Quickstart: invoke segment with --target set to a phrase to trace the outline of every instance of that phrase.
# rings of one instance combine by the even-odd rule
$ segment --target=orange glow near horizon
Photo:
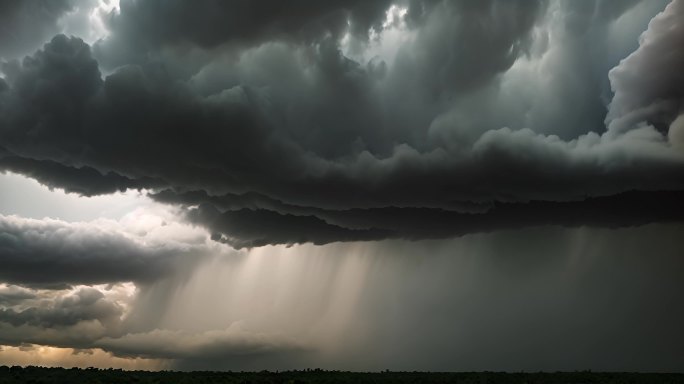
[[[26,366],[63,367],[67,368],[76,367],[83,368],[92,367],[105,369],[109,368],[129,370],[158,370],[167,369],[168,361],[157,359],[133,358],[125,358],[117,357],[100,349],[89,349],[79,350],[71,348],[64,348],[30,344],[25,346],[0,346],[0,365],[11,366]]]

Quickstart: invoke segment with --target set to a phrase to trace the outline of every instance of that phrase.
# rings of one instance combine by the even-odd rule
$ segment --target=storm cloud
[[[313,3],[305,0],[298,0],[285,3],[272,0],[259,0],[247,2],[235,1],[222,1],[176,2],[171,4],[161,1],[144,2],[132,0],[125,0],[120,2],[120,12],[108,19],[107,23],[112,32],[112,37],[98,43],[98,50],[106,60],[120,65],[128,60],[136,61],[144,60],[148,53],[171,46],[184,45],[196,45],[202,48],[212,48],[230,43],[247,46],[275,40],[313,41],[325,38],[339,39],[347,31],[366,39],[369,29],[380,29],[385,13],[391,2],[387,0],[372,1],[348,0],[337,0]]]
[[[44,0],[31,0],[27,1],[15,0],[8,0],[0,3],[0,60],[13,58],[19,55],[27,54],[39,47],[47,40],[60,31],[58,24],[59,18],[74,7],[71,0],[58,0],[54,1]]]
[[[0,219],[0,345],[11,345],[14,354],[31,344],[98,351],[114,359],[147,359],[181,369],[301,368],[314,364],[333,369],[625,369],[670,370],[682,366],[677,332],[681,319],[681,224],[684,219],[684,1],[445,0],[219,1],[106,0],[50,1],[0,1],[0,172],[4,173]],[[51,202],[31,202],[53,192]]]
[[[607,118],[610,128],[615,131],[625,130],[635,123],[646,122],[657,126],[665,132],[678,129],[675,127],[667,129],[675,119],[684,109],[684,75],[676,69],[684,65],[684,54],[680,48],[684,42],[684,27],[681,22],[684,12],[684,3],[675,0],[667,6],[664,11],[651,20],[649,27],[640,37],[640,47],[609,72],[611,83],[615,93]],[[676,133],[670,132],[670,137]]]
[[[676,109],[665,122],[647,116],[633,120],[617,135],[598,124],[607,110],[599,88],[588,88],[568,98],[586,99],[586,92],[594,92],[595,104],[580,106],[582,116],[598,116],[591,121],[575,121],[579,128],[552,128],[558,117],[520,120],[520,115],[535,116],[545,101],[530,98],[529,110],[519,109],[507,97],[530,65],[553,71],[548,61],[578,53],[579,45],[551,41],[555,35],[544,15],[563,15],[564,39],[580,40],[601,36],[605,45],[612,24],[637,5],[605,2],[576,7],[538,2],[466,2],[412,3],[404,15],[388,24],[384,19],[387,3],[329,3],[314,7],[294,5],[275,12],[267,1],[234,8],[235,4],[202,2],[187,13],[182,2],[167,8],[156,2],[123,2],[120,13],[111,15],[110,35],[96,43],[96,50],[78,38],[58,35],[33,55],[3,64],[4,89],[0,94],[0,144],[5,148],[0,167],[28,175],[48,185],[87,196],[129,189],[171,190],[180,198],[193,190],[208,196],[204,207],[191,216],[237,244],[256,245],[312,241],[316,243],[396,237],[423,238],[419,231],[394,232],[364,221],[366,211],[409,209],[415,220],[437,228],[443,220],[433,221],[434,216],[480,212],[492,228],[503,226],[489,209],[496,204],[517,204],[518,210],[530,201],[565,203],[635,191],[675,191],[684,189],[684,154],[661,127],[674,121]],[[650,23],[638,49],[610,73],[611,84],[617,93],[610,105],[609,119],[634,94],[675,105],[679,97],[654,82],[647,95],[630,87],[625,73],[657,73],[663,80],[676,71],[677,56],[668,55],[667,64],[647,63],[659,54],[639,53],[676,45],[678,29],[661,25],[677,22],[678,2],[674,2]],[[398,49],[391,62],[377,56],[366,63],[345,57],[342,36],[368,46],[390,28],[401,28],[413,37]],[[253,211],[206,206],[214,200],[247,193],[294,208],[285,212],[264,205]],[[99,62],[110,45],[123,41],[138,55],[104,76]],[[483,108],[493,101],[510,113],[492,120]],[[471,126],[468,105],[479,102],[482,126]],[[558,82],[538,91],[556,93],[571,86],[560,76]],[[215,23],[219,15],[245,15],[243,23]],[[625,225],[659,219],[636,218],[633,210],[623,210]],[[342,225],[331,216],[355,216],[356,226]],[[578,115],[567,106],[549,105],[549,112]],[[193,14],[207,26],[199,29],[185,15]],[[181,47],[192,50],[187,60],[173,52]],[[435,232],[449,237],[460,233],[446,228]],[[588,72],[589,83],[607,60]],[[622,107],[636,113],[636,101]],[[170,17],[151,18],[161,11]]]
[[[0,309],[0,342],[4,345],[14,345],[35,344],[81,348],[87,348],[93,341],[106,336],[120,334],[122,317],[125,308],[108,292],[92,287],[80,287],[72,290],[47,291],[38,289],[28,289],[32,297],[13,303]]]

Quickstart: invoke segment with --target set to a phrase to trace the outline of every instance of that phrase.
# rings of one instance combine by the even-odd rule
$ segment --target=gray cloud
[[[50,307],[30,307],[22,310],[6,309],[0,309],[0,322],[8,323],[16,327],[23,325],[51,328],[75,325],[81,321],[96,320],[108,327],[113,327],[118,323],[123,312],[121,308],[114,303],[104,300],[105,296],[98,289],[84,288],[69,296],[61,297],[54,301]]]
[[[542,12],[519,45],[519,53],[505,70],[497,74],[487,84],[476,91],[463,94],[431,121],[428,138],[433,145],[444,142],[466,148],[486,131],[498,129],[504,126],[516,130],[527,128],[541,134],[553,134],[569,141],[589,132],[601,133],[605,131],[604,119],[607,105],[612,97],[607,71],[637,47],[637,37],[647,26],[649,20],[665,6],[666,2],[580,1],[546,1]]]
[[[594,51],[609,45],[611,24],[632,11],[642,19],[648,12],[631,3],[616,5],[609,2],[574,4],[531,2],[466,2],[412,3],[403,32],[413,37],[398,48],[394,61],[357,62],[345,56],[336,34],[318,39],[283,38],[298,33],[301,13],[263,15],[257,3],[251,14],[262,23],[250,30],[207,22],[207,28],[187,30],[194,23],[181,23],[182,3],[165,8],[157,2],[124,3],[120,14],[112,18],[112,35],[97,45],[97,57],[109,50],[107,41],[132,41],[129,32],[152,25],[146,22],[155,11],[169,11],[169,18],[156,18],[159,34],[141,38],[137,51],[151,53],[138,61],[120,55],[125,64],[104,77],[89,46],[78,38],[59,35],[31,57],[4,65],[5,85],[0,94],[0,144],[6,149],[0,167],[27,174],[48,185],[87,195],[133,188],[169,189],[179,196],[189,191],[230,199],[235,195],[258,196],[262,201],[258,211],[212,207],[213,196],[190,215],[236,245],[250,246],[311,241],[317,243],[392,237],[421,238],[427,235],[404,226],[401,231],[378,224],[366,210],[401,210],[446,237],[462,232],[434,217],[454,216],[445,222],[462,222],[457,213],[486,213],[493,205],[511,203],[523,211],[529,201],[568,202],[632,191],[683,190],[684,155],[655,127],[635,124],[619,135],[601,134],[605,127],[592,125],[601,118],[603,90],[596,80],[612,59],[603,58],[597,64],[575,59],[589,53],[584,44],[595,39]],[[345,8],[344,17],[361,17],[365,30],[383,18],[386,4],[370,11],[358,3],[331,4],[310,9],[318,15]],[[492,222],[471,231],[517,225],[493,212],[476,218]],[[664,219],[627,210],[620,217],[626,225]],[[213,7],[204,2],[196,12],[230,13],[232,2]],[[538,217],[533,203],[527,213],[542,224],[555,221]],[[173,50],[186,47],[192,59],[184,60]],[[568,106],[577,100],[590,100],[576,112]],[[560,219],[555,223],[594,224],[586,220]],[[606,212],[613,209],[609,198],[589,202],[606,202]],[[249,44],[227,45],[233,38]],[[549,83],[539,80],[539,74],[553,78]],[[540,92],[524,92],[528,83]],[[576,74],[578,79],[564,77],[565,72]]]
[[[5,0],[0,3],[0,61],[13,59],[21,55],[27,54],[39,47],[52,36],[60,31],[58,24],[58,19],[73,7],[72,1],[68,0]]]
[[[431,7],[415,40],[409,45],[401,48],[393,75],[404,78],[413,88],[412,93],[424,92],[428,102],[433,103],[441,98],[453,98],[480,86],[506,70],[528,49],[531,29],[543,14],[544,4],[540,1],[481,2],[465,1],[441,1]],[[409,86],[401,83],[395,86],[408,90]]]
[[[0,281],[37,287],[42,285],[95,284],[130,281],[151,282],[174,272],[174,261],[182,257],[198,259],[204,250],[200,245],[187,244],[183,245],[174,242],[142,244],[139,238],[121,231],[110,222],[94,223],[69,223],[57,220],[36,220],[0,215],[0,261],[3,267],[0,273]]]
[[[76,193],[83,196],[90,196],[113,193],[118,191],[122,192],[131,189],[153,188],[160,183],[149,178],[136,180],[110,172],[103,174],[91,167],[85,166],[79,168],[66,166],[58,162],[47,160],[38,160],[7,155],[0,158],[0,168],[6,170],[36,179],[50,188],[60,188],[69,193]]]
[[[640,37],[640,45],[638,49],[623,60],[609,74],[615,95],[611,103],[607,119],[611,131],[620,132],[635,124],[645,122],[656,125],[666,132],[670,124],[684,109],[684,76],[680,69],[684,63],[684,54],[680,48],[684,43],[684,26],[681,21],[684,14],[684,2],[677,0],[670,3],[663,12],[654,17],[648,28]]]
[[[49,186],[88,197],[136,188],[183,214],[187,222],[134,216],[126,224],[105,219],[78,223],[0,215],[0,344],[19,345],[30,343],[75,348],[100,348],[117,356],[173,360],[175,368],[290,368],[314,365],[335,369],[611,369],[673,370],[681,367],[681,278],[684,171],[684,118],[682,114],[682,0],[665,1],[440,1],[416,0],[389,1],[130,1],[122,1],[120,12],[99,11],[109,35],[99,36],[85,23],[95,2],[0,2],[0,170],[21,173]],[[232,252],[222,242],[237,248],[301,244]]]
[[[47,292],[36,290],[30,290],[32,297],[23,300],[8,308],[0,308],[0,343],[7,345],[21,345],[25,343],[80,348],[88,348],[94,340],[110,335],[115,336],[120,334],[123,309],[119,303],[107,297],[99,289],[84,287],[74,291]]]
[[[166,191],[157,197],[163,201],[187,204],[202,204],[197,208],[190,208],[187,213],[188,220],[204,226],[215,234],[214,238],[238,248],[277,244],[311,243],[322,244],[339,241],[356,241],[398,238],[418,240],[444,238],[480,232],[490,232],[505,229],[552,225],[567,227],[587,226],[613,228],[643,225],[655,222],[678,222],[684,220],[684,213],[681,202],[684,197],[683,192],[645,192],[631,191],[607,197],[590,198],[580,201],[560,202],[533,201],[525,203],[498,203],[488,207],[475,207],[484,211],[467,213],[432,208],[401,208],[397,207],[343,210],[328,210],[286,206],[274,204],[280,212],[254,207],[262,205],[259,198],[236,210],[235,206],[249,199],[244,196],[212,198],[195,194],[175,196]],[[213,204],[233,207],[221,212]]]
[[[212,206],[205,204],[196,209],[190,209],[187,216],[191,221],[205,226],[215,234],[211,237],[229,244],[237,248],[262,246],[272,244],[289,244],[310,242],[319,245],[339,241],[379,240],[391,237],[392,232],[388,230],[372,228],[368,229],[352,229],[328,223],[316,216],[310,215],[301,216],[284,214],[268,210],[253,210],[245,209],[234,211],[221,212]]]
[[[297,0],[286,3],[270,0],[259,0],[247,2],[202,0],[193,2],[176,2],[124,0],[120,5],[120,13],[112,16],[108,22],[113,34],[99,43],[96,49],[99,57],[109,66],[145,61],[149,54],[170,46],[187,45],[196,45],[203,48],[213,48],[224,44],[254,45],[273,40],[316,41],[328,35],[338,40],[346,31],[362,39],[367,38],[369,28],[378,29],[390,4],[388,0],[369,1],[351,0],[335,0],[323,2],[313,2],[305,0]]]
[[[28,299],[32,299],[36,297],[34,293],[30,290],[26,288],[25,288],[12,285],[8,286],[4,286],[0,287],[0,305],[5,306],[9,305],[10,306],[21,302]]]

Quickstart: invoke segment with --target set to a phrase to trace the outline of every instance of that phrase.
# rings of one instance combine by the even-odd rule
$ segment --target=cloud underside
[[[663,192],[632,191],[606,197],[588,198],[580,201],[564,202],[533,201],[525,203],[497,203],[479,212],[466,213],[432,208],[400,208],[394,207],[369,209],[329,210],[285,205],[257,196],[224,196],[217,198],[194,194],[175,195],[166,191],[154,196],[159,200],[167,202],[179,202],[196,206],[186,210],[186,218],[212,232],[212,238],[227,243],[236,248],[261,246],[271,244],[311,243],[320,245],[338,241],[360,241],[394,239],[407,239],[412,240],[445,238],[474,233],[528,227],[547,226],[578,227],[583,226],[613,228],[643,225],[655,222],[676,222],[684,220],[684,213],[681,208],[684,195],[683,191]],[[246,208],[235,208],[246,203]]]
[[[684,152],[681,144],[682,66],[682,2],[674,1],[651,21],[636,50],[621,62],[586,48],[586,43],[609,47],[612,30],[622,16],[642,11],[633,3],[599,2],[590,6],[548,2],[407,2],[404,16],[387,19],[389,2],[329,2],[313,6],[307,2],[284,5],[274,2],[194,4],[126,1],[108,19],[110,35],[90,46],[78,38],[58,35],[31,56],[3,62],[0,83],[0,168],[30,176],[47,185],[88,196],[132,189],[149,189],[156,200],[183,206],[188,220],[208,227],[215,237],[237,247],[310,242],[321,244],[338,241],[437,238],[505,228],[545,225],[618,227],[682,219],[681,192],[684,188]],[[349,58],[370,49],[392,31],[407,35],[392,57]],[[594,54],[596,64],[576,58]],[[607,104],[608,86],[616,96]]]

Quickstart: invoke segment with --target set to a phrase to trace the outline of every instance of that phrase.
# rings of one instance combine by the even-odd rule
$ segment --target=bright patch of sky
[[[58,20],[58,24],[62,29],[63,33],[80,37],[87,43],[91,44],[102,38],[106,37],[109,32],[107,26],[107,19],[114,12],[118,12],[119,8],[119,0],[87,0],[76,3],[73,9]]]
[[[46,217],[68,221],[89,221],[102,218],[117,220],[138,209],[145,209],[149,210],[162,206],[148,198],[144,191],[140,192],[135,190],[108,195],[85,197],[58,189],[51,190],[32,179],[8,172],[9,173],[0,173],[0,214],[7,215],[16,215],[27,218],[42,219]]]
[[[386,12],[386,18],[382,25],[382,30],[379,32],[371,28],[369,31],[369,39],[368,44],[361,45],[349,34],[345,35],[340,42],[340,48],[345,56],[358,62],[364,64],[375,58],[382,60],[388,65],[392,64],[399,49],[403,44],[413,39],[414,33],[407,28],[404,17],[409,9],[395,5],[392,5]]]

